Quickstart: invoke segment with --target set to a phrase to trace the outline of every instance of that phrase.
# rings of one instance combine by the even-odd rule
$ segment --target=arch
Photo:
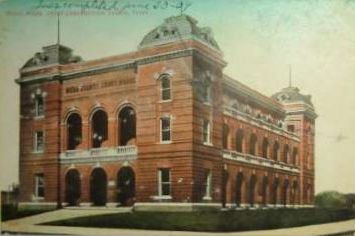
[[[292,184],[291,194],[291,198],[290,200],[292,204],[296,204],[296,199],[298,187],[298,181],[296,180],[294,180]]]
[[[283,194],[283,205],[286,207],[288,200],[288,194],[289,184],[289,180],[287,179],[285,179],[283,185],[282,196]]]
[[[165,73],[161,75],[160,75],[158,79],[158,80],[160,84],[160,99],[164,101],[166,100],[170,100],[171,98],[171,75]]]
[[[79,205],[79,202],[81,194],[81,184],[80,173],[75,169],[71,169],[66,173],[65,180],[65,199],[69,206],[74,206]]]
[[[223,124],[223,132],[222,136],[223,134],[222,144],[224,149],[228,149],[229,143],[228,144],[229,132],[229,126],[227,124]]]
[[[77,146],[81,144],[82,138],[82,120],[81,116],[77,113],[71,113],[67,118],[66,122],[67,130],[67,150],[74,150],[78,147]]]
[[[275,140],[273,147],[273,160],[278,161],[279,157],[279,148],[280,146],[278,142],[276,141]]]
[[[248,196],[248,200],[250,207],[253,207],[255,202],[255,191],[257,179],[255,174],[254,174],[252,175],[251,176],[249,181]]]
[[[284,145],[283,154],[283,162],[288,163],[289,159],[288,161],[289,157],[289,148],[288,144],[286,144]]]
[[[264,158],[268,158],[269,154],[269,142],[267,138],[265,137],[264,137],[262,145],[262,157]]]
[[[229,174],[227,170],[225,168],[223,171],[222,181],[223,185],[221,186],[223,186],[222,193],[222,207],[224,208],[226,207],[227,199],[227,187],[229,178]]]
[[[128,106],[128,105],[121,108],[118,114],[119,128],[118,136],[119,144],[117,145],[122,146],[131,145],[135,144],[136,134],[136,113],[134,109],[130,106]]]
[[[278,201],[278,191],[279,183],[279,179],[277,176],[276,179],[275,177],[271,186],[272,203],[272,204],[276,205]]]
[[[130,206],[134,204],[135,198],[135,174],[132,168],[130,167],[123,167],[118,171],[117,176],[117,200],[124,206]]]
[[[92,115],[91,119],[92,141],[92,147],[95,148],[100,148],[104,142],[108,139],[108,118],[107,114],[104,110],[100,109],[97,109]]]
[[[266,176],[264,176],[262,182],[262,186],[261,190],[262,196],[262,205],[265,206],[267,205],[267,192],[269,181],[268,182],[268,177]]]
[[[244,177],[242,172],[239,172],[236,177],[236,185],[235,200],[236,206],[239,207],[241,206],[242,196],[242,188],[244,180]]]
[[[293,165],[297,165],[298,150],[295,146],[293,149],[292,156],[292,163]]]
[[[90,199],[94,206],[102,206],[106,205],[107,199],[107,176],[105,171],[101,168],[95,168],[92,172],[90,176]]]
[[[244,151],[244,133],[243,129],[238,129],[236,133],[236,151],[241,153],[242,152]]]
[[[256,153],[257,151],[257,137],[253,132],[253,135],[252,133],[250,137],[249,148],[249,154],[254,155],[258,154]]]

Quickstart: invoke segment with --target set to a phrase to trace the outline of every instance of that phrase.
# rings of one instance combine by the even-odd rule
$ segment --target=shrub
[[[336,191],[324,191],[326,192],[322,192],[316,195],[315,200],[315,204],[317,207],[326,208],[346,208],[348,204],[347,203],[347,199],[345,195]]]

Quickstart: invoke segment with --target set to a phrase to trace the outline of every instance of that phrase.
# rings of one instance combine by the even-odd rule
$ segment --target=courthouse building
[[[297,206],[313,205],[314,195],[314,139],[316,114],[309,95],[302,95],[298,88],[290,86],[280,90],[271,97],[266,96],[224,74],[223,70],[227,63],[223,59],[223,55],[210,30],[199,26],[196,20],[186,14],[165,19],[163,23],[144,36],[136,51],[124,54],[94,60],[84,61],[68,47],[58,44],[43,47],[43,51],[35,54],[20,70],[20,77],[16,80],[20,87],[20,201],[24,203],[70,205],[105,205],[109,206],[132,205],[136,207],[157,206],[266,207]]]

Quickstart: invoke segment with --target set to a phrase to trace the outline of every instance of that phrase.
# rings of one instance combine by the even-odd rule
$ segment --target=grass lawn
[[[20,218],[38,214],[50,211],[56,209],[53,207],[44,207],[32,206],[28,206],[18,207],[16,210],[16,207],[12,205],[3,205],[1,209],[1,221],[3,221]]]
[[[257,210],[229,211],[203,212],[143,212],[119,213],[75,218],[53,222],[45,223],[43,225],[70,226],[94,227],[115,228],[152,229],[157,230],[195,231],[223,232],[234,231],[269,229],[300,226],[345,220],[355,217],[355,212],[347,209],[315,209],[279,209]]]

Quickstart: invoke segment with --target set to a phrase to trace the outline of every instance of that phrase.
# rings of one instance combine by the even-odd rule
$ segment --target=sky
[[[183,2],[188,6],[185,12],[199,21],[199,26],[207,26],[211,28],[228,64],[224,72],[243,83],[269,96],[288,85],[290,64],[292,68],[292,83],[301,89],[302,94],[312,94],[312,100],[319,116],[316,121],[316,192],[334,190],[346,193],[355,192],[355,30],[355,0],[188,0]],[[19,87],[14,81],[19,75],[18,70],[30,58],[44,46],[55,43],[57,39],[57,18],[51,9],[42,8],[47,3],[70,3],[74,0],[0,0],[0,169],[0,189],[6,189],[9,184],[18,182],[19,118]],[[61,24],[61,43],[74,49],[74,53],[81,56],[85,61],[137,50],[138,45],[146,33],[162,23],[165,18],[180,14],[180,10],[173,7],[177,0],[168,0],[169,7],[157,4],[161,0],[119,0],[119,7],[126,6],[126,11],[109,15],[109,11],[101,10],[83,15],[79,8],[62,9]],[[76,0],[75,2],[86,3],[94,0]],[[138,4],[149,9],[137,8]],[[105,0],[112,4],[113,0]],[[137,4],[135,9],[132,4]]]

